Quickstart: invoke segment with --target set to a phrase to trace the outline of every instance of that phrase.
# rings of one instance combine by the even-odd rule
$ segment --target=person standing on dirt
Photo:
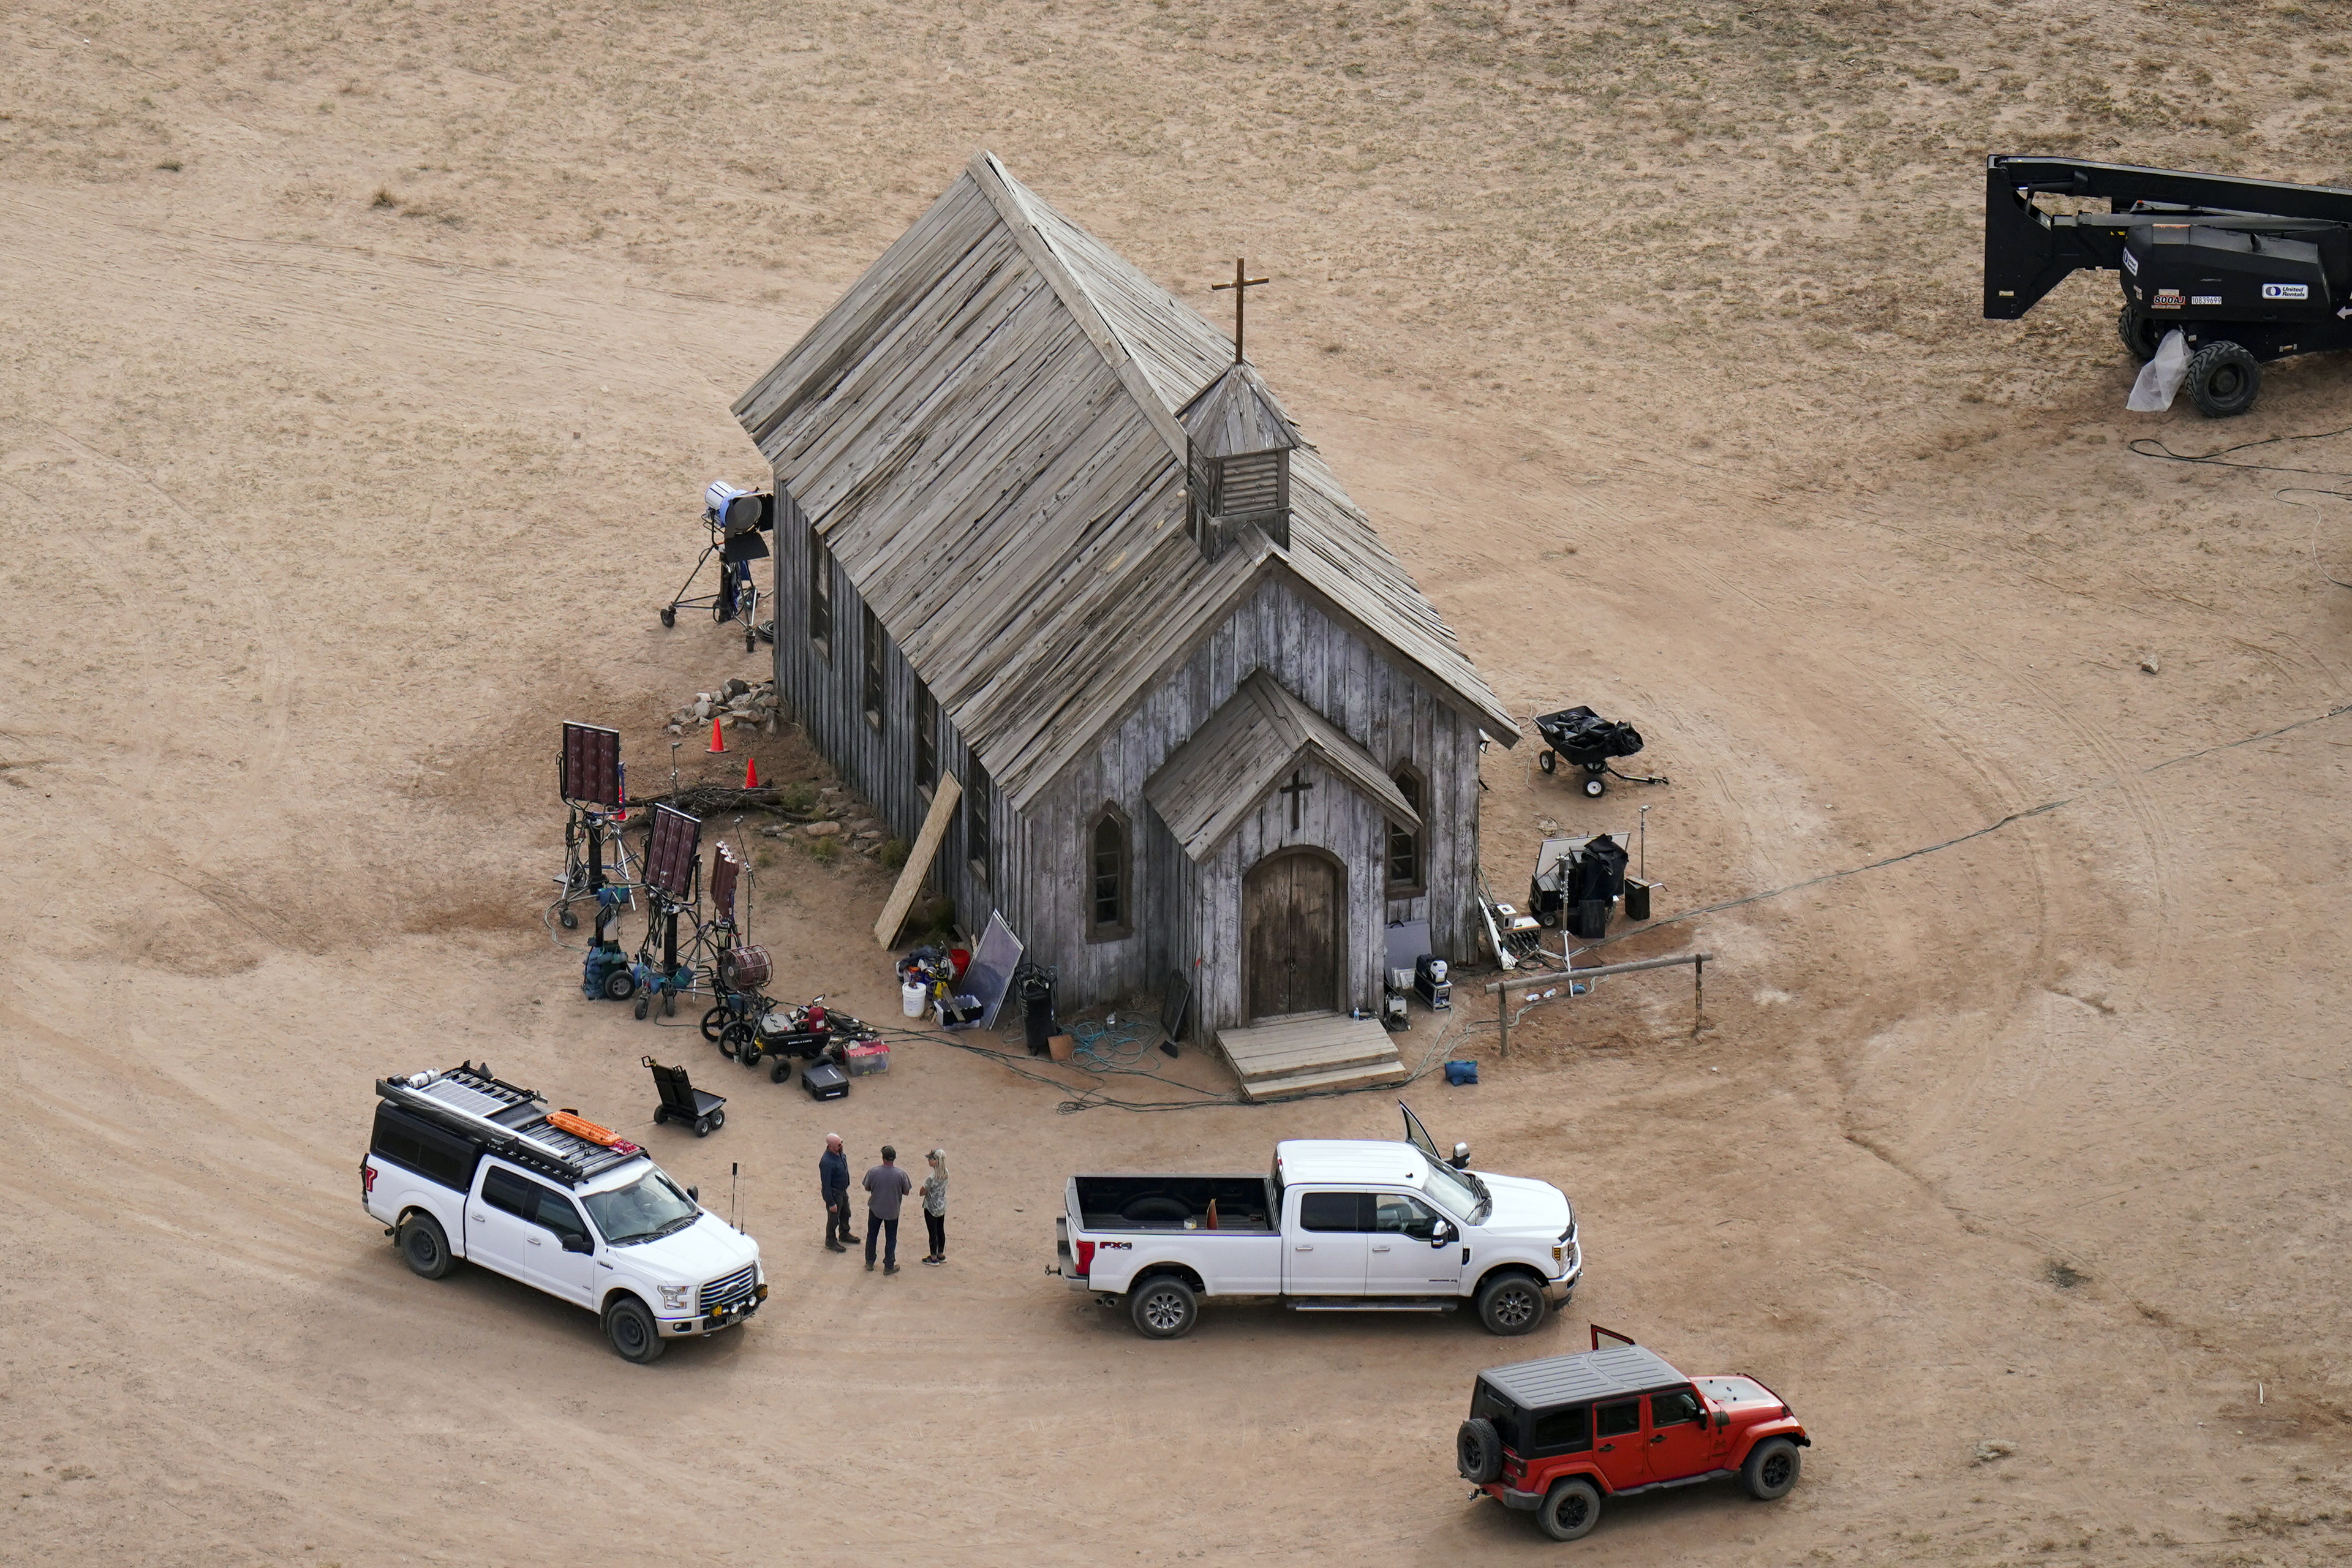
[[[921,1261],[927,1265],[936,1266],[943,1263],[946,1235],[945,1224],[948,1184],[948,1173],[943,1148],[934,1148],[928,1156],[929,1172],[920,1187],[923,1213],[930,1249]]]
[[[826,1210],[825,1247],[829,1251],[843,1252],[860,1239],[850,1229],[850,1173],[840,1134],[828,1132],[819,1167],[821,1195]]]
[[[887,1144],[881,1149],[882,1163],[868,1170],[862,1183],[868,1194],[869,1226],[865,1243],[866,1271],[874,1269],[877,1239],[884,1242],[883,1256],[885,1275],[894,1275],[899,1271],[895,1258],[902,1201],[915,1185],[908,1174],[895,1164],[895,1147]]]

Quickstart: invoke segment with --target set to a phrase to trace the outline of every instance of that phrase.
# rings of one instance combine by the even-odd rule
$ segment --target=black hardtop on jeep
[[[1691,1381],[1661,1356],[1639,1344],[1624,1344],[1488,1369],[1479,1374],[1480,1393],[1489,1393],[1519,1411],[1539,1411],[1559,1405],[1582,1404],[1680,1385]],[[1475,1414],[1492,1414],[1481,1406]]]

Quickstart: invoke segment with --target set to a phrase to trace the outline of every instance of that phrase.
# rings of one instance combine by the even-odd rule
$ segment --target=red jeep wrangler
[[[1777,1500],[1795,1485],[1809,1438],[1786,1403],[1754,1378],[1738,1375],[1689,1378],[1650,1350],[1595,1325],[1592,1351],[1487,1370],[1476,1381],[1470,1415],[1456,1435],[1459,1473],[1479,1486],[1471,1497],[1492,1496],[1511,1508],[1534,1510],[1538,1526],[1555,1541],[1577,1540],[1596,1525],[1604,1499],[1738,1476],[1753,1497]]]

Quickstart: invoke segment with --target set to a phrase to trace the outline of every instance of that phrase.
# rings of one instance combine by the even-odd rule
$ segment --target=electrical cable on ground
[[[2294,474],[2352,480],[2352,472],[2225,460],[2231,454],[2293,441],[2320,440],[2352,434],[2352,426],[2336,430],[2272,437],[2221,448],[2203,454],[2182,454],[2172,451],[2159,437],[2138,437],[2126,444],[2131,454],[2152,459],[2253,471]],[[2292,505],[2305,506],[2311,503],[2286,499],[2297,495],[2322,496],[2352,501],[2352,490],[2291,485],[2273,490],[2274,498]],[[2330,576],[2326,580],[2338,586],[2352,588],[2352,584]]]
[[[2351,472],[2224,460],[2232,454],[2290,442],[2320,440],[2352,435],[2352,426],[2335,430],[2276,436],[2233,445],[2201,454],[2177,454],[2159,437],[2145,437],[2129,441],[2126,448],[2134,455],[2157,460],[2258,471],[2302,474],[2352,479]]]
[[[2069,795],[2009,814],[1990,824],[1940,842],[1917,847],[1862,865],[1822,874],[1785,886],[1693,909],[1586,944],[1577,952],[1587,952],[1674,924],[1869,872],[1929,855],[1993,834],[2013,824],[2050,813],[2119,784],[2126,778],[2147,776],[2189,762],[2272,739],[2352,713],[2352,702],[2264,731],[2184,753],[2149,766],[2099,780]]]

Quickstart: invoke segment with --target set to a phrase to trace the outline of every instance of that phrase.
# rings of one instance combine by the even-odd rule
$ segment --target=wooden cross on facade
[[[1312,784],[1306,782],[1298,770],[1294,770],[1289,782],[1280,786],[1278,792],[1289,796],[1289,826],[1292,830],[1297,830],[1301,824],[1301,796],[1315,787]]]
[[[1231,282],[1213,285],[1213,291],[1233,290],[1235,294],[1234,360],[1237,364],[1244,358],[1244,310],[1245,291],[1248,288],[1270,283],[1270,278],[1246,278],[1244,259],[1235,258],[1234,279]],[[1297,803],[1294,795],[1294,816]]]

